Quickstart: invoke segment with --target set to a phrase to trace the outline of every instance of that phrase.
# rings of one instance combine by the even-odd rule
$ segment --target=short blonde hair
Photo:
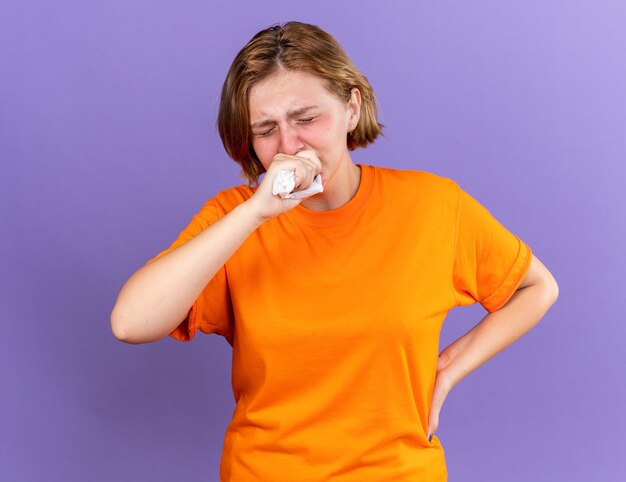
[[[227,154],[242,167],[241,177],[250,185],[257,184],[259,176],[265,171],[252,146],[249,115],[248,96],[252,85],[274,74],[281,69],[307,72],[327,80],[327,90],[342,100],[349,101],[352,88],[358,88],[362,99],[360,119],[355,129],[347,134],[347,146],[350,151],[374,142],[385,126],[377,121],[377,105],[373,90],[367,79],[355,66],[336,40],[329,34],[315,25],[292,21],[281,25],[275,25],[259,32],[240,50],[231,65],[223,85],[217,123],[220,136]]]

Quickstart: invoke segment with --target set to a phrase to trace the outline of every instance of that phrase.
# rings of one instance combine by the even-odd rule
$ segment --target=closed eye
[[[274,128],[273,126],[272,128],[266,131],[256,134],[256,135],[260,137],[264,137],[268,136],[273,132]],[[299,119],[298,122],[304,124],[310,123],[315,120],[315,117],[311,117],[309,118]]]
[[[258,136],[263,137],[267,136],[272,132],[274,128],[272,128],[268,130],[257,134]]]

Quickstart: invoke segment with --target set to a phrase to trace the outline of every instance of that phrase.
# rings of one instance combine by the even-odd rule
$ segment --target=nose
[[[304,144],[301,139],[297,131],[293,126],[288,124],[281,127],[279,132],[280,138],[279,152],[284,154],[293,155],[297,152],[304,149]]]

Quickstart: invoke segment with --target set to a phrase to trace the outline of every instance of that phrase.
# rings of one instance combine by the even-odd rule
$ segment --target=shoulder
[[[198,214],[201,217],[214,220],[225,215],[237,206],[241,204],[251,197],[256,190],[256,187],[249,187],[246,185],[237,185],[220,191],[204,203]]]
[[[458,196],[458,192],[459,186],[453,179],[428,171],[412,169],[400,169],[376,166],[371,166],[374,170],[377,182],[379,183],[384,191],[394,190],[397,193],[403,193],[406,195],[413,195],[422,199],[429,197],[440,200],[445,199],[456,200]],[[386,191],[386,195],[392,194]]]
[[[254,193],[256,191],[256,187],[250,187],[246,185],[239,185],[219,191],[214,198],[215,202],[228,212],[229,211],[238,205],[249,199]]]

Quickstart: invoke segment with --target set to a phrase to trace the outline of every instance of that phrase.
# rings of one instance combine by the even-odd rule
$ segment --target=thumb
[[[433,434],[437,431],[439,423],[439,418],[442,407],[449,390],[448,386],[441,375],[442,372],[438,372],[434,386],[428,423],[428,437],[430,442]]]
[[[438,429],[439,419],[440,407],[437,407],[433,404],[430,411],[428,425],[428,441],[430,442],[432,441],[432,437],[437,430]]]

